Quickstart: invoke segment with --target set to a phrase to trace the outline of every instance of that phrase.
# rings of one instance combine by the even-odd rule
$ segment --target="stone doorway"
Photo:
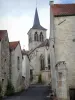
[[[75,100],[75,88],[70,88],[69,90],[70,96],[70,100]]]

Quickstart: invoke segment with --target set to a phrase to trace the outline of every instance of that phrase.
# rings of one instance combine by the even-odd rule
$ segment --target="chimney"
[[[54,1],[52,0],[50,1],[50,5],[53,5],[54,3]]]

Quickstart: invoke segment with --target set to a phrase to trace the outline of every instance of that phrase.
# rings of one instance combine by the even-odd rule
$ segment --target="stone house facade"
[[[51,65],[52,72],[56,72],[54,73],[52,73],[52,81],[56,83],[54,84],[53,85],[54,88],[57,92],[55,93],[58,93],[57,86],[57,78],[56,74],[57,72],[55,68],[56,64],[59,62],[65,61],[67,70],[66,72],[67,74],[67,82],[65,79],[65,84],[64,82],[62,86],[61,84],[61,88],[63,88],[61,92],[63,91],[62,95],[63,95],[64,92],[66,95],[64,96],[66,97],[62,96],[59,97],[63,99],[61,100],[67,99],[65,100],[69,100],[70,98],[71,93],[69,96],[69,93],[70,89],[73,89],[74,91],[75,87],[75,60],[74,62],[75,58],[75,45],[74,43],[75,37],[74,33],[75,35],[75,30],[74,25],[75,27],[74,23],[75,19],[75,13],[74,8],[75,10],[75,4],[53,4],[53,2],[51,2],[50,5],[50,26],[51,24],[50,28],[51,32],[50,30],[50,42],[52,46],[53,44],[54,46],[54,51],[51,52]],[[63,64],[59,64],[60,69],[62,65]],[[65,89],[64,85],[63,87],[64,83],[66,87],[66,90]],[[63,73],[65,73],[63,69],[62,72]],[[52,49],[52,47],[50,46],[51,47],[50,50],[51,51]],[[53,62],[52,60],[53,58],[54,60]],[[68,92],[66,93],[65,92],[65,91]],[[66,85],[67,83],[67,87]],[[52,42],[53,41],[55,42]]]
[[[29,64],[29,60],[28,55],[22,54],[21,45],[20,47],[20,42],[18,41],[9,42],[9,40],[7,30],[0,30],[0,85],[2,89],[1,95],[2,94],[4,96],[6,92],[7,84],[8,86],[8,81],[10,81],[14,87],[16,93],[17,92],[18,92],[22,90],[23,89],[25,89],[25,87],[28,88],[30,84],[30,73]],[[23,73],[26,75],[24,76],[22,72],[23,69],[22,68],[24,67],[26,73]],[[23,81],[25,82],[24,86],[25,85],[23,88]],[[22,65],[23,61],[24,63],[22,67]],[[23,78],[26,77],[26,79]],[[23,58],[25,59],[22,59]]]
[[[2,89],[2,95],[4,95],[6,90],[7,83],[9,78],[9,42],[7,30],[0,30],[0,81]]]
[[[10,51],[10,65],[11,63],[10,68],[11,66],[10,71],[10,79],[15,89],[15,92],[17,92],[21,90],[22,88],[22,55],[20,43],[19,41],[13,41],[15,42],[11,42],[9,43]]]
[[[22,76],[25,78],[24,83],[24,88],[27,89],[28,89],[28,88],[30,85],[30,68],[29,57],[27,53],[27,51],[23,50],[22,53]]]

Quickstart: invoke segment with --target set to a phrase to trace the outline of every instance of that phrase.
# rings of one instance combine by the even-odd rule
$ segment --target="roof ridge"
[[[9,42],[9,46],[10,50],[14,50],[20,42],[18,41],[11,41],[13,42]]]

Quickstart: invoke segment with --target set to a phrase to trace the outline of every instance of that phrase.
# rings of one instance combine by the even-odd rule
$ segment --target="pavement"
[[[31,85],[28,89],[16,95],[8,97],[5,99],[2,100],[50,100],[50,98],[48,96],[50,92],[49,86],[41,85]]]

